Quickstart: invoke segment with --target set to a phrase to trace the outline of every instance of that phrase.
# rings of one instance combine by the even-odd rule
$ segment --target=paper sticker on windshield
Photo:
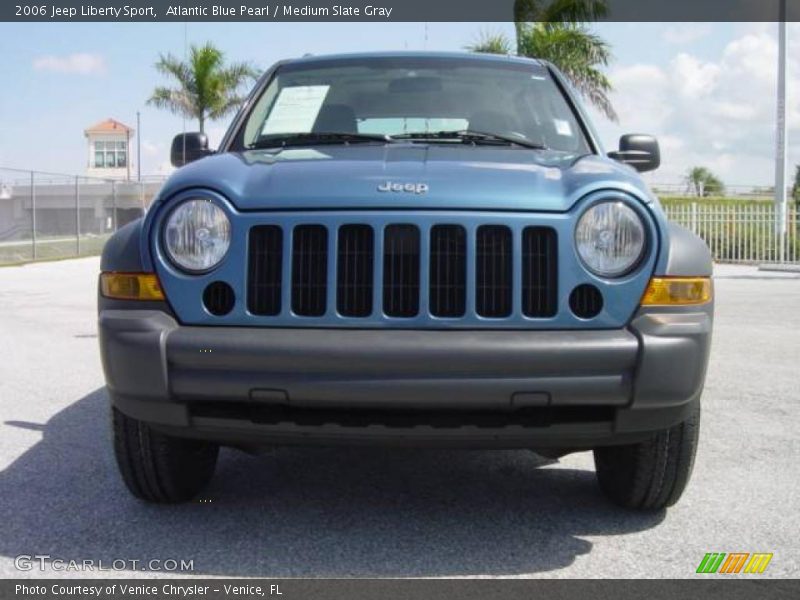
[[[554,124],[558,135],[572,137],[573,134],[571,128],[569,121],[558,119],[554,119]]]
[[[287,87],[282,89],[262,129],[262,135],[281,133],[307,133],[311,131],[330,87],[326,85],[302,86]]]

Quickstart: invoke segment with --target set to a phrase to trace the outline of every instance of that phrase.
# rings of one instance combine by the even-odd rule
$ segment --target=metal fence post
[[[36,228],[36,198],[34,184],[34,171],[30,171],[30,187],[31,209],[31,218],[32,252],[32,257],[35,261],[37,257]]]
[[[691,206],[691,229],[693,233],[697,234],[697,203],[692,201]]]
[[[79,187],[79,178],[77,175],[75,178],[75,196],[76,218],[76,256],[80,256],[80,210]]]
[[[117,218],[116,187],[114,179],[111,181],[112,199],[112,231],[116,233],[117,227]]]

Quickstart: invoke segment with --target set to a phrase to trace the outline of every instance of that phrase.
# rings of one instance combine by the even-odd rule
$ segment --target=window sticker
[[[561,136],[565,136],[572,137],[573,133],[569,122],[565,120],[559,119],[554,119],[554,123],[557,134]]]
[[[310,132],[316,120],[330,87],[326,85],[319,85],[315,86],[301,86],[287,87],[282,89],[262,129],[262,135],[281,133],[306,133]]]

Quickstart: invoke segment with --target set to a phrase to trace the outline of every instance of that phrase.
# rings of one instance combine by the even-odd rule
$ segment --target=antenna
[[[140,115],[140,111],[137,110],[136,114],[137,126],[137,181],[141,182],[141,134]]]
[[[184,165],[186,162],[186,117],[185,112],[182,115],[182,161]],[[183,56],[184,63],[188,60],[188,21],[185,21],[184,24],[184,58]]]

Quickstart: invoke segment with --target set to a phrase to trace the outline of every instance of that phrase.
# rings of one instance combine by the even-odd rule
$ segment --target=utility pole
[[[787,164],[786,150],[787,138],[786,105],[787,57],[786,51],[788,30],[787,25],[786,0],[781,0],[778,25],[779,31],[779,53],[777,99],[776,162],[775,171],[775,208],[777,217],[776,222],[776,232],[779,245],[778,256],[779,262],[785,262],[785,243],[787,231],[787,182],[786,178]]]
[[[35,180],[35,175],[32,170],[30,173],[30,192],[31,214],[31,229],[32,251],[32,257],[35,261],[37,257],[37,248],[36,225],[36,203]]]
[[[140,115],[140,111],[137,111],[136,115],[137,129],[137,181],[141,182],[141,138]]]

